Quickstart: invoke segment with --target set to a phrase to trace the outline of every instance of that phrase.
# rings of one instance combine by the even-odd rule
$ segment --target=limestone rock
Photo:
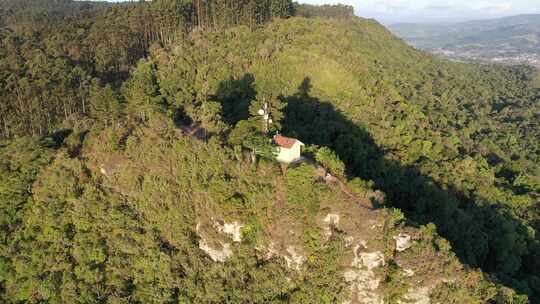
[[[398,304],[429,304],[431,303],[429,295],[431,290],[427,287],[417,287],[415,288],[410,288],[407,293],[404,297],[403,300],[405,301],[398,301]]]
[[[287,254],[282,257],[285,259],[288,268],[296,270],[300,270],[301,267],[306,260],[306,257],[301,254],[295,247],[291,246],[290,246],[286,248]]]
[[[354,258],[351,264],[352,268],[344,272],[344,279],[350,285],[351,299],[348,303],[375,304],[383,304],[384,302],[381,296],[376,292],[382,279],[376,275],[373,269],[384,265],[384,256],[382,252],[378,251],[369,253],[370,252],[360,252],[361,249],[368,249],[364,241],[362,243],[355,246],[353,251],[354,255]]]
[[[352,236],[347,236],[345,239],[345,247],[348,248],[353,245],[354,241],[354,237]]]
[[[214,262],[224,262],[230,258],[233,254],[230,243],[218,240],[217,243],[219,248],[215,248],[211,246],[207,239],[207,234],[205,237],[205,233],[201,231],[201,227],[203,224],[199,222],[196,227],[196,231],[200,238],[199,244],[199,248],[205,252]],[[231,235],[234,242],[241,242],[241,228],[244,226],[236,222],[229,224],[221,221],[217,221],[213,223],[213,227],[218,233]]]
[[[272,241],[267,249],[267,252],[265,256],[265,259],[268,260],[273,259],[271,258],[277,257],[279,256],[279,252],[276,247],[276,244],[273,242]]]
[[[232,251],[229,243],[226,243],[222,244],[222,248],[218,249],[210,247],[208,243],[205,239],[201,238],[199,242],[199,248],[205,252],[214,262],[222,262],[222,263],[229,259],[232,255],[233,253]]]
[[[300,250],[293,246],[289,246],[285,248],[285,253],[281,252],[277,247],[275,242],[271,242],[266,250],[266,254],[264,257],[265,260],[269,260],[275,258],[283,258],[285,261],[288,268],[295,270],[300,270],[302,265],[303,265],[307,258],[300,252]]]
[[[339,214],[328,214],[325,219],[324,222],[329,225],[332,226],[336,226],[339,224],[340,218]]]
[[[415,272],[411,269],[404,269],[404,274],[406,277],[410,277],[414,276]]]
[[[329,214],[324,218],[325,228],[324,226],[325,234],[328,238],[329,237],[332,235],[332,228],[338,228],[340,218],[339,214]]]
[[[385,262],[384,260],[384,256],[382,252],[378,251],[379,252],[365,253],[360,253],[360,259],[362,264],[370,270],[371,270],[378,267],[384,266]]]
[[[234,242],[240,242],[242,241],[242,237],[241,230],[244,225],[237,222],[229,223],[223,222],[219,222],[219,221],[214,223],[214,226],[219,233],[230,234]]]
[[[376,291],[380,284],[381,279],[377,277],[373,271],[369,270],[357,269],[347,270],[344,274],[345,281],[350,285],[351,299],[354,303],[371,304],[380,304],[384,303],[380,295]]]
[[[105,168],[101,167],[100,168],[100,173],[106,176],[107,178],[108,176],[108,174]]]
[[[411,236],[404,234],[399,234],[399,235],[394,237],[394,238],[396,245],[396,249],[398,252],[402,252],[408,249],[413,246],[412,245]]]

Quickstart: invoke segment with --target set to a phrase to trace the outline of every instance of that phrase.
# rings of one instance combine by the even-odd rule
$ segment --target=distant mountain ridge
[[[527,14],[495,19],[479,20],[448,24],[422,24],[400,23],[388,26],[392,32],[414,46],[424,50],[433,51],[452,57],[464,59],[475,59],[483,61],[488,61],[516,63],[529,63],[535,65],[540,65],[540,14]]]

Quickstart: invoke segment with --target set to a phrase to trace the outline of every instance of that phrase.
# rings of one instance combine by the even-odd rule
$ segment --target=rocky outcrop
[[[241,230],[244,225],[241,224],[237,222],[229,223],[218,221],[214,223],[214,226],[219,233],[226,234],[230,235],[232,237],[233,241],[238,243],[242,241],[242,237]]]
[[[355,269],[357,270],[349,270],[344,273],[344,277],[346,282],[350,285],[351,296],[351,300],[344,303],[378,304],[383,304],[384,302],[381,297],[376,291],[380,284],[381,279],[377,277],[373,271],[367,270]]]
[[[269,246],[265,249],[258,248],[259,250],[266,251],[264,258],[265,260],[269,260],[275,258],[282,258],[286,263],[287,268],[294,270],[299,271],[305,262],[307,258],[297,246],[290,245],[280,251],[277,247],[275,242],[271,242]]]
[[[216,242],[218,246],[212,246],[209,241],[201,230],[201,223],[199,223],[196,228],[196,230],[200,238],[199,243],[199,248],[205,252],[214,262],[224,262],[228,260],[233,254],[231,243],[220,240]],[[243,225],[237,222],[229,223],[221,221],[215,221],[212,226],[217,234],[226,234],[230,236],[234,242],[238,243],[242,241],[241,227],[242,229]]]
[[[403,269],[403,272],[404,276],[409,277],[410,277],[414,276],[415,272],[411,269]]]
[[[384,266],[384,256],[382,252],[374,252],[370,253],[364,252],[366,253],[361,253],[360,252],[359,257],[360,264],[357,262],[357,268],[359,264],[360,265],[364,266],[369,270],[371,270],[378,267]],[[355,258],[355,260],[358,259],[358,258]]]
[[[107,172],[105,168],[101,167],[100,168],[100,173],[107,177],[109,177]]]
[[[338,229],[340,218],[339,214],[328,214],[323,221],[324,223],[324,231],[326,236],[329,237],[332,235],[332,229]]]
[[[367,246],[358,244],[353,248],[354,258],[351,264],[351,268],[344,272],[344,279],[350,285],[351,300],[345,303],[378,304],[383,304],[384,302],[382,298],[377,291],[381,281],[381,278],[375,274],[374,269],[384,266],[385,261],[383,253],[379,251],[371,252],[361,252],[361,250],[367,249]]]
[[[221,244],[221,248],[212,248],[205,239],[201,238],[199,242],[199,248],[205,252],[214,262],[223,262],[227,261],[232,255],[234,253],[232,252],[230,244],[228,243]]]
[[[429,295],[430,293],[430,288],[426,287],[416,287],[414,288],[410,288],[407,293],[403,298],[403,300],[398,301],[398,304],[429,304],[431,303]]]
[[[285,259],[287,266],[289,269],[300,270],[302,265],[306,261],[306,257],[303,255],[301,253],[296,247],[292,246],[288,246],[286,250],[286,254],[282,257]]]
[[[385,297],[389,291],[384,279],[389,272],[383,269],[386,265],[399,267],[399,272],[391,272],[400,278],[408,288],[395,303],[404,304],[430,304],[430,294],[438,282],[426,280],[423,270],[418,268],[416,263],[408,254],[400,254],[416,245],[412,235],[417,235],[413,230],[399,229],[385,231],[385,214],[381,211],[375,211],[353,205],[338,206],[329,203],[322,208],[316,219],[316,224],[322,233],[322,241],[328,243],[334,240],[334,236],[339,235],[344,242],[346,254],[341,259],[342,277],[347,286],[349,294],[345,303],[356,304],[385,304]],[[256,246],[256,256],[262,261],[278,262],[286,269],[301,274],[305,267],[309,250],[302,246],[301,225],[286,217],[271,225],[265,238],[261,238]],[[242,242],[242,229],[244,225],[238,221],[227,222],[210,217],[202,229],[196,228],[200,238],[199,247],[215,262],[224,263],[233,256],[235,243]],[[384,253],[393,249],[398,253],[384,257]]]
[[[411,239],[412,239],[411,236],[404,234],[398,234],[400,235],[394,237],[396,249],[396,251],[401,252],[402,252],[408,249],[413,246]]]

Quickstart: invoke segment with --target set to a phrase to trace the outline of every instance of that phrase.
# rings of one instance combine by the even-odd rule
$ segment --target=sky
[[[403,22],[428,23],[443,22],[450,22],[480,19],[484,19],[528,13],[540,13],[540,0],[302,0],[298,2],[314,4],[326,4],[341,3],[351,5],[355,7],[356,14],[360,16],[374,18],[383,23],[388,24]]]

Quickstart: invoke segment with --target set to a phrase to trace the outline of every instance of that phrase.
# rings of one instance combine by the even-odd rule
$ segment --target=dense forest
[[[4,89],[1,94],[2,106],[0,110],[2,119],[0,137],[9,138],[22,135],[44,135],[72,114],[88,114],[93,92],[101,85],[111,85],[117,87],[126,79],[131,68],[142,58],[148,55],[152,44],[170,46],[200,31],[219,31],[235,26],[246,26],[252,28],[276,18],[286,18],[294,14],[297,9],[303,14],[311,16],[321,15],[334,16],[351,15],[351,8],[340,6],[328,6],[323,9],[295,4],[288,0],[204,1],[176,1],[164,0],[114,5],[100,2],[69,1],[10,0],[3,1],[0,10],[0,32],[1,84]]]
[[[349,237],[362,238],[351,259],[357,260],[358,248],[376,248],[385,256],[381,273],[364,270],[363,275],[383,277],[373,289],[359,283],[351,288],[367,299],[380,297],[386,303],[414,302],[414,285],[425,284],[433,303],[538,303],[540,296],[540,77],[537,70],[525,66],[507,67],[446,62],[408,46],[375,21],[355,17],[351,6],[306,6],[286,0],[156,0],[113,4],[81,1],[11,0],[0,2],[0,300],[7,303],[333,303],[346,301],[350,275],[343,278],[343,258],[351,254]],[[272,159],[275,148],[270,139],[277,131],[305,142],[306,164],[290,168],[281,167]],[[204,249],[221,244],[224,228],[215,222],[243,222],[240,243],[234,236],[234,256],[222,264],[209,259]],[[403,254],[389,248],[393,234],[412,234],[417,245]],[[320,218],[331,211],[351,215],[328,229]],[[273,123],[264,127],[258,112],[265,104]],[[375,210],[365,211],[350,200],[371,201]],[[321,182],[320,169],[336,177],[339,183]],[[302,248],[304,261],[293,267],[297,253],[293,248]],[[200,129],[201,136],[185,136],[187,128]],[[402,274],[407,265],[414,268],[415,278]],[[271,256],[286,255],[286,267]],[[272,250],[278,239],[283,248]]]

